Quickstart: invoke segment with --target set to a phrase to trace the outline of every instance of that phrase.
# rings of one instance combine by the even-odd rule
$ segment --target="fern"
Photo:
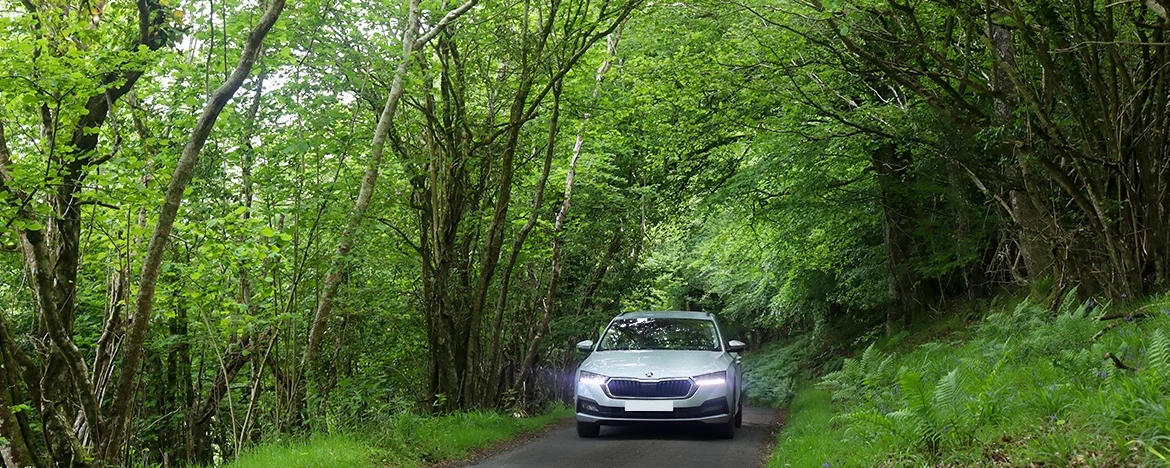
[[[946,408],[953,409],[958,408],[961,401],[961,394],[958,377],[958,369],[956,368],[940,379],[934,390],[933,400],[932,401],[933,405],[939,408]]]
[[[833,422],[840,422],[856,426],[866,426],[877,430],[882,433],[889,433],[901,439],[910,445],[915,446],[921,443],[915,419],[908,410],[900,410],[884,414],[873,410],[868,410],[842,414],[832,419]]]
[[[894,413],[887,414],[883,414],[873,410],[846,413],[833,418],[832,421],[837,422],[842,422],[854,424],[861,423],[871,426],[883,431],[891,432],[897,434],[903,431],[898,425],[898,418],[890,416]]]
[[[891,364],[894,358],[879,351],[873,343],[861,354],[859,359],[845,359],[840,370],[826,375],[817,386],[832,393],[835,399],[850,401],[868,401],[873,399],[879,391],[889,383]]]
[[[976,427],[996,422],[1000,416],[1000,410],[1002,403],[1000,399],[1002,387],[999,381],[999,375],[1004,365],[1012,360],[1010,351],[1003,354],[990,371],[982,380],[976,389],[973,397],[966,406],[968,413],[972,418],[972,425]],[[1004,347],[1010,349],[1010,339],[1005,343]]]
[[[937,415],[932,393],[923,380],[921,372],[905,372],[900,377],[899,386],[905,396],[907,405],[907,417],[913,424],[915,428],[914,433],[917,445],[923,446],[930,452],[936,452],[941,442],[943,425],[938,424],[940,419]]]
[[[1163,332],[1159,328],[1152,333],[1148,347],[1148,359],[1149,367],[1155,371],[1159,377],[1165,377],[1170,376],[1170,341]]]
[[[1075,318],[1080,318],[1079,316],[1086,308],[1083,301],[1080,301],[1076,295],[1078,287],[1074,286],[1067,291],[1062,300],[1058,310],[1059,315]]]

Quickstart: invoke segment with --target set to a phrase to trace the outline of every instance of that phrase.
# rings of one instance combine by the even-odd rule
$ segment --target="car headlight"
[[[607,377],[602,375],[586,371],[581,371],[579,377],[579,382],[583,384],[594,384],[601,385],[605,384],[608,379]]]
[[[693,377],[695,384],[699,386],[709,386],[722,385],[726,383],[726,370],[707,374],[705,374]]]

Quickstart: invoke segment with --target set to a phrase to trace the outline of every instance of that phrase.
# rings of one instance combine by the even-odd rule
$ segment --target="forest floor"
[[[834,346],[807,334],[773,344],[746,358],[748,391],[755,399],[788,403],[789,417],[770,461],[771,467],[911,467],[1039,466],[1100,467],[1166,466],[1170,457],[1170,295],[1114,305],[1078,301],[1071,295],[1049,307],[1019,300],[988,304],[970,311],[950,311],[891,337],[871,340],[859,339]]]
[[[227,468],[259,468],[282,467],[295,468],[340,467],[413,467],[444,466],[456,461],[466,460],[509,440],[522,439],[527,435],[542,431],[567,419],[572,415],[571,409],[561,404],[542,414],[529,417],[521,417],[495,412],[472,412],[433,417],[402,413],[390,417],[375,429],[316,433],[304,439],[259,445],[247,451],[238,459],[226,464]]]

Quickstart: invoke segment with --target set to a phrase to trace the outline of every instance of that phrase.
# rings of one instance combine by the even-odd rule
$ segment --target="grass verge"
[[[881,453],[870,450],[857,450],[870,446],[852,439],[856,437],[832,420],[841,413],[841,408],[834,404],[829,392],[817,388],[806,380],[800,386],[789,408],[789,417],[769,462],[769,467],[820,467],[869,466],[880,460]]]
[[[255,468],[268,467],[291,468],[346,467],[416,467],[441,462],[469,458],[476,450],[486,448],[524,433],[535,431],[572,416],[572,409],[559,404],[540,416],[521,418],[495,412],[471,412],[432,417],[403,413],[394,416],[372,428],[348,433],[319,433],[303,439],[257,446],[246,450],[239,459],[225,464],[229,468]]]

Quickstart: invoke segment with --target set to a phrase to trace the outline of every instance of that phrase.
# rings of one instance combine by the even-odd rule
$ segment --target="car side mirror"
[[[740,353],[745,350],[747,345],[743,342],[736,340],[732,340],[727,343],[727,348],[728,352],[736,353]]]
[[[582,352],[591,352],[595,343],[591,340],[584,340],[586,341],[581,341],[576,344],[577,349]]]

